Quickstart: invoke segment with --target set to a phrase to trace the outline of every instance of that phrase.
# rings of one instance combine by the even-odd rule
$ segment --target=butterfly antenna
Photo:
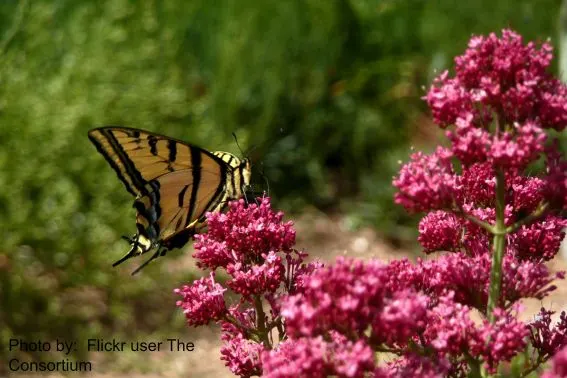
[[[241,155],[245,157],[246,156],[243,151],[238,142],[238,140],[235,132],[232,132],[232,135],[234,139],[237,146],[241,153]]]

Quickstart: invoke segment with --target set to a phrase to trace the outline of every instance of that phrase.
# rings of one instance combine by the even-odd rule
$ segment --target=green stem
[[[457,214],[459,214],[468,220],[489,232],[494,233],[494,227],[487,222],[481,220],[472,215],[468,214],[461,208],[459,208],[457,212]]]
[[[534,363],[527,369],[520,374],[520,377],[522,378],[526,377],[533,372],[537,370],[540,366],[542,364],[545,362],[545,359],[542,359],[540,355],[537,359],[538,360]]]
[[[502,263],[506,245],[505,207],[505,177],[502,168],[496,168],[496,220],[493,235],[493,247],[491,271],[490,284],[490,290],[487,308],[487,316],[491,324],[494,320],[493,310],[497,306],[500,296],[502,280]]]
[[[264,348],[271,349],[271,344],[268,337],[268,332],[266,328],[266,316],[264,312],[262,302],[260,296],[254,296],[254,304],[256,312],[257,324],[257,330],[261,340],[264,344]]]
[[[523,219],[519,221],[508,227],[507,226],[506,233],[513,233],[522,226],[530,223],[544,216],[550,204],[546,202],[541,204],[534,212]]]
[[[479,378],[483,377],[483,375],[481,367],[482,366],[480,362],[471,356],[467,354],[466,353],[465,357],[467,361],[470,368],[470,372],[468,376],[468,377],[473,378]]]

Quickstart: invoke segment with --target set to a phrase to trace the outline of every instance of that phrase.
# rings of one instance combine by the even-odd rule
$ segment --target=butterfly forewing
[[[130,240],[132,247],[128,254],[114,264],[116,265],[131,257],[145,253],[152,249],[158,249],[148,262],[169,250],[183,246],[201,227],[206,211],[219,211],[228,200],[242,196],[242,185],[249,185],[250,169],[248,161],[242,161],[230,153],[222,152],[210,152],[184,142],[146,131],[121,127],[104,127],[91,130],[88,137],[113,168],[130,193],[136,196],[134,203],[136,211],[136,233]]]
[[[146,184],[151,180],[164,174],[178,170],[191,168],[195,159],[200,157],[203,153],[212,156],[209,152],[196,147],[174,139],[136,129],[107,127],[90,130],[89,138],[114,169],[125,185],[128,191],[135,195],[144,194]]]

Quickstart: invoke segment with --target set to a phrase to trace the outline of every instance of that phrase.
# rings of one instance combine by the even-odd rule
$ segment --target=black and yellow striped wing
[[[185,142],[143,130],[121,127],[103,127],[89,131],[89,138],[115,171],[127,190],[135,196],[134,206],[136,210],[136,233],[132,238],[128,238],[132,246],[131,250],[121,259],[113,265],[117,265],[131,257],[145,253],[153,249],[158,250],[148,262],[171,249],[182,247],[201,227],[206,211],[219,211],[227,201],[242,196],[244,186],[249,185],[250,173],[250,165],[247,159],[241,160],[231,154],[224,152],[210,152]]]

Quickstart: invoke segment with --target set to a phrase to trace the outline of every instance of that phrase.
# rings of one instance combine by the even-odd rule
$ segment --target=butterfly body
[[[134,272],[134,274],[152,260],[165,254],[169,250],[182,247],[202,228],[206,212],[221,211],[228,201],[242,197],[246,188],[250,185],[251,168],[248,159],[241,159],[227,152],[211,152],[182,141],[139,129],[109,126],[90,130],[88,135],[91,141],[115,171],[127,190],[136,197],[133,206],[136,210],[136,233],[130,238],[131,250],[113,265],[117,265],[132,257],[156,250],[153,256]]]

